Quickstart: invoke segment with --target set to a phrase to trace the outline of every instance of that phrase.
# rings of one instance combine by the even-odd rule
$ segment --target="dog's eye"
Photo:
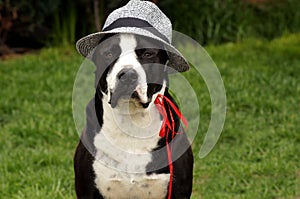
[[[147,58],[147,59],[151,58],[155,56],[155,53],[151,51],[146,51],[142,54],[143,58]]]
[[[107,52],[104,54],[107,59],[109,59],[113,58],[113,53],[111,52]]]

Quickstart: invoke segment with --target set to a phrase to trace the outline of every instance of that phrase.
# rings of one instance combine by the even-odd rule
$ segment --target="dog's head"
[[[141,109],[146,109],[154,99],[156,93],[163,92],[167,83],[167,69],[168,55],[161,43],[155,40],[150,38],[132,34],[109,34],[102,38],[93,55],[93,61],[97,67],[96,74],[96,89],[99,95],[110,104],[111,108],[120,108],[126,103]]]

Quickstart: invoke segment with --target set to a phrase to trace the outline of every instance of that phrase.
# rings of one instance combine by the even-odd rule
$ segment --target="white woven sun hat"
[[[147,1],[135,0],[131,0],[124,6],[120,8],[113,11],[107,18],[101,32],[97,32],[86,36],[78,40],[76,44],[76,47],[79,53],[86,57],[90,55],[98,44],[102,37],[110,33],[131,33],[148,37],[159,41],[163,43],[168,53],[169,57],[169,61],[167,65],[172,68],[179,72],[183,72],[189,70],[189,64],[178,50],[171,44],[172,40],[172,25],[169,19],[154,3]]]

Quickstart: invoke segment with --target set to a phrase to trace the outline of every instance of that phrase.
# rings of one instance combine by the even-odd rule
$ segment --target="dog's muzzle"
[[[136,71],[133,69],[122,69],[118,74],[117,76],[120,83],[121,82],[123,84],[128,86],[137,84],[138,79],[138,75]]]
[[[131,98],[135,99],[139,99],[139,96],[137,92],[136,93],[136,88],[138,84],[138,78],[139,78],[138,74],[134,69],[130,68],[124,68],[126,69],[122,69],[117,75],[117,80],[115,89],[109,94],[111,94],[110,103],[113,109],[117,105],[119,98],[128,99],[128,100]]]

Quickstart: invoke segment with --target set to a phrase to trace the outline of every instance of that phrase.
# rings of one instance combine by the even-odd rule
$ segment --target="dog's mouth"
[[[136,106],[137,107],[147,108],[150,102],[150,101],[147,96],[148,95],[141,90],[143,89],[140,89],[140,86],[130,85],[131,86],[125,85],[127,86],[121,85],[117,85],[116,89],[113,90],[115,91],[110,91],[110,97],[109,102],[112,108],[114,108],[118,105],[121,106],[127,103],[130,103]]]

